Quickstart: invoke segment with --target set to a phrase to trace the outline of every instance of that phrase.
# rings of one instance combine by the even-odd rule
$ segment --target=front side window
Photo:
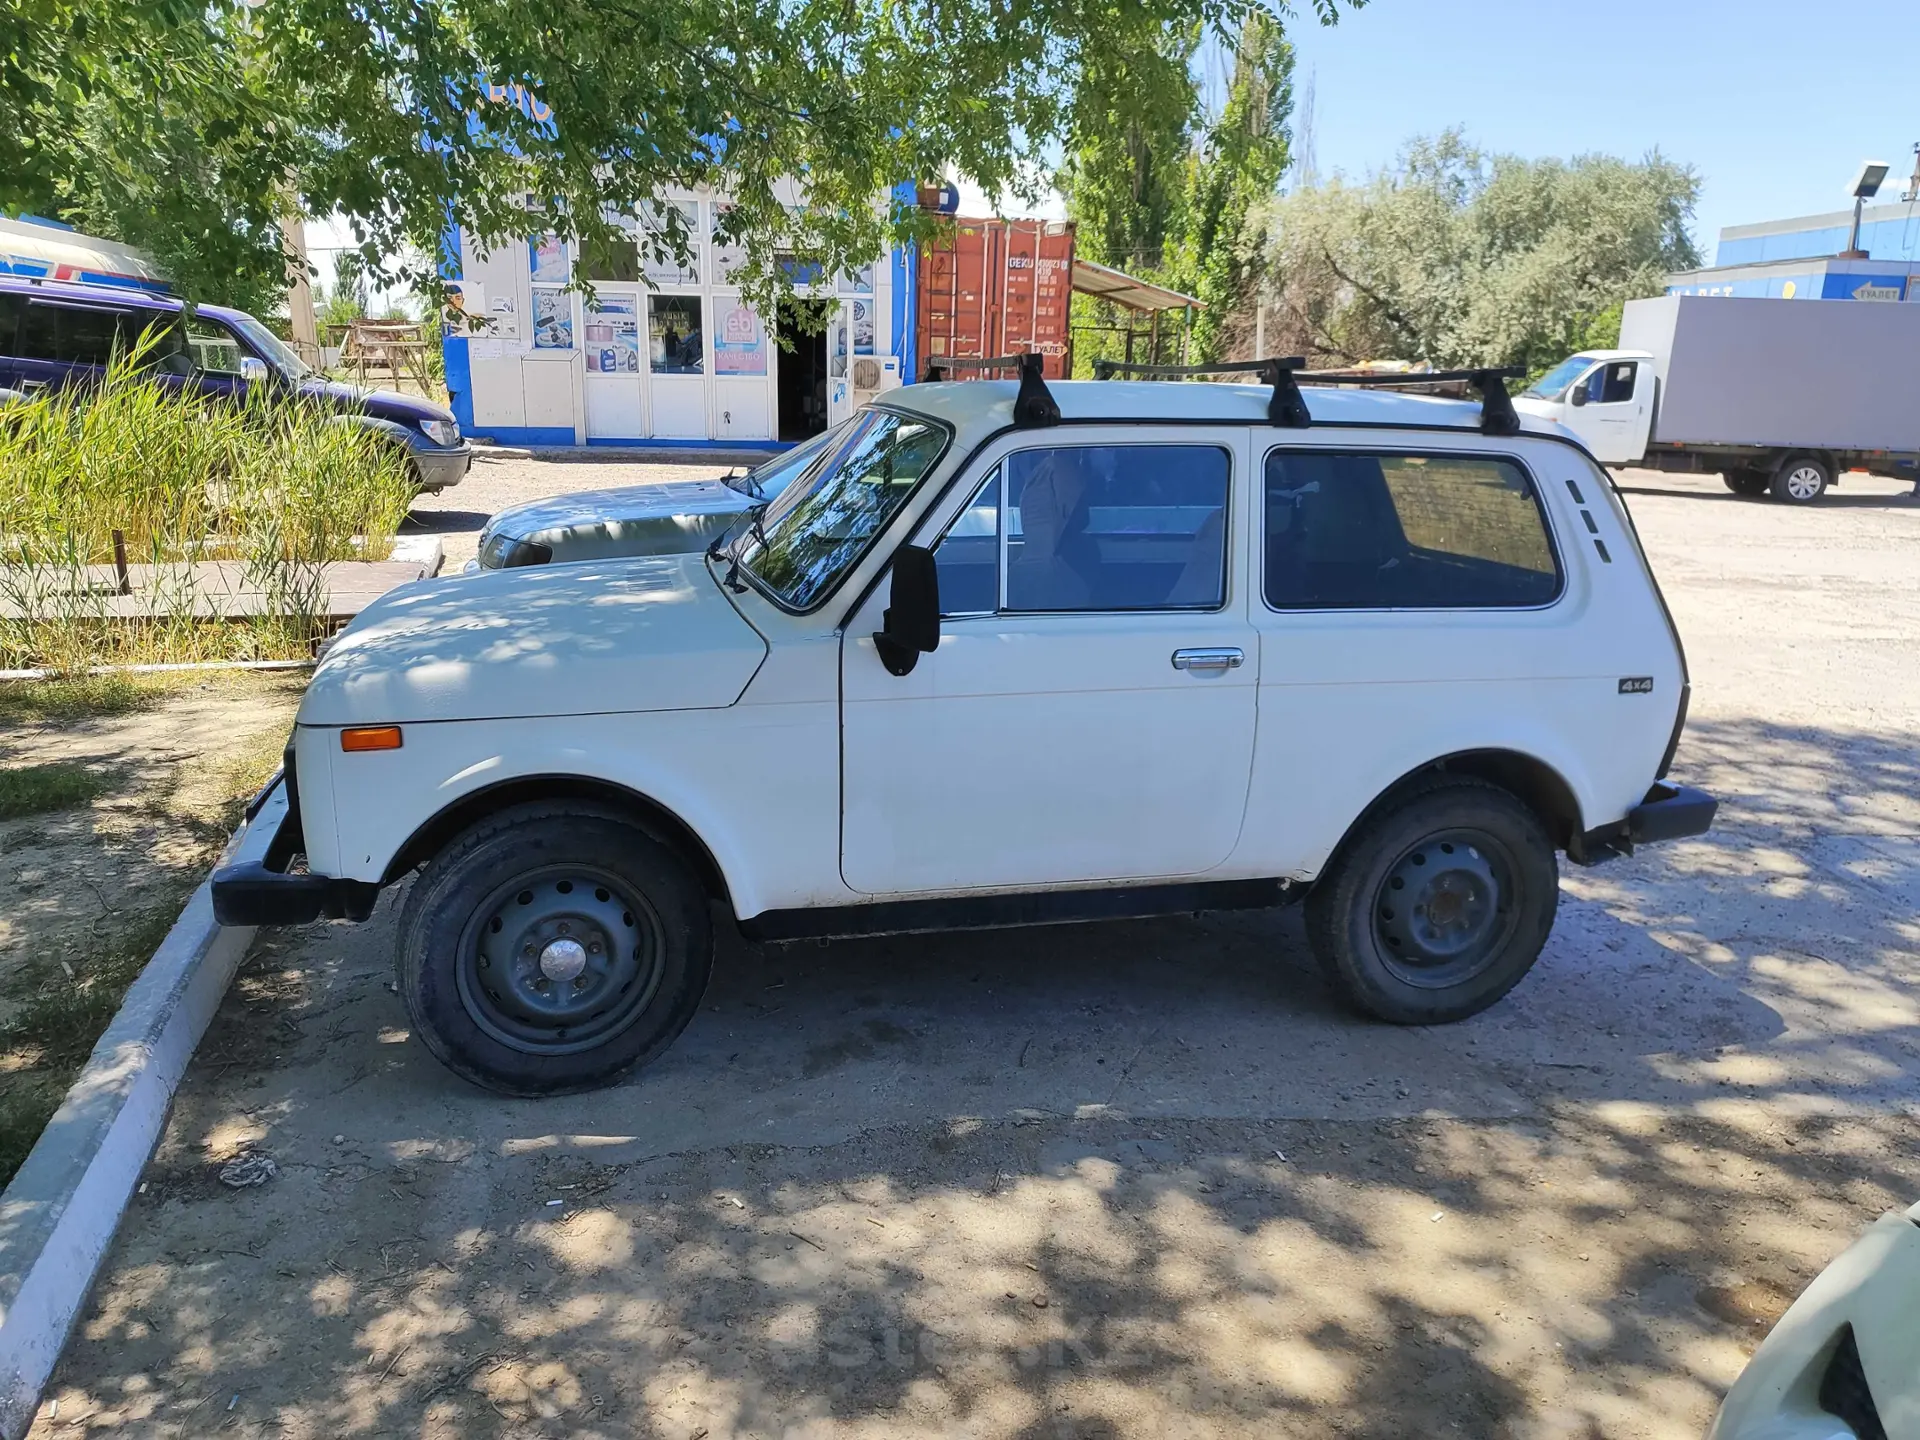
[[[1273,609],[1371,609],[1527,607],[1550,603],[1559,592],[1560,576],[1543,515],[1528,475],[1516,462],[1500,458],[1431,454],[1308,452],[1277,450],[1268,455],[1264,479],[1265,595]]]
[[[1218,608],[1225,600],[1226,519],[1230,464],[1227,452],[1211,445],[1143,445],[1052,447],[1015,452],[996,468],[936,550],[944,613],[1127,611]]]
[[[757,527],[743,527],[734,542],[742,566],[779,602],[793,610],[809,610],[831,592],[936,465],[951,433],[931,420],[872,409],[855,417],[834,449],[768,505]]]
[[[1595,397],[1596,403],[1611,404],[1632,401],[1637,373],[1637,363],[1632,361],[1615,361],[1604,366],[1596,374],[1599,392]]]
[[[186,320],[184,328],[197,370],[205,374],[235,376],[240,375],[240,360],[247,352],[242,349],[234,335],[224,327],[200,318]]]

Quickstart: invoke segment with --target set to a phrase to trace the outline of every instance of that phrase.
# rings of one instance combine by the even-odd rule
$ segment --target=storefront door
[[[707,438],[709,431],[707,396],[709,347],[703,297],[697,294],[652,294],[648,295],[649,435],[662,438]]]
[[[829,318],[827,338],[828,376],[828,424],[835,425],[850,417],[854,409],[851,373],[852,347],[852,308],[850,303],[842,302]]]
[[[645,434],[641,384],[640,307],[642,296],[638,289],[606,284],[598,287],[595,301],[583,307],[582,346],[585,360],[584,401],[587,438],[591,440],[636,440]]]

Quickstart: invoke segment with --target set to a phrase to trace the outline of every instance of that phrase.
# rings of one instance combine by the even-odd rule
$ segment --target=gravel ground
[[[846,1437],[1496,1436],[1522,1440],[1697,1436],[1768,1322],[1877,1213],[1920,1197],[1912,1076],[1920,1066],[1920,578],[1920,507],[1869,481],[1808,510],[1733,498],[1715,481],[1632,475],[1629,499],[1688,643],[1697,691],[1676,772],[1724,797],[1715,834],[1565,878],[1560,923],[1536,973],[1496,1010],[1444,1030],[1386,1030],[1341,1013],[1314,972],[1292,912],[780,948],[727,944],[703,1014],[660,1065],[612,1092],[537,1103],[501,1102],[461,1086],[412,1043],[389,983],[394,897],[366,927],[317,926],[262,943],[215,1022],[33,1434],[360,1436]],[[461,505],[507,489],[608,468],[503,457],[484,461]],[[258,1190],[224,1191],[214,1171],[246,1146],[273,1154],[281,1174]]]

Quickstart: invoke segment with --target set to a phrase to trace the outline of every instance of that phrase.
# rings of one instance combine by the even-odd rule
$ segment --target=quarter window
[[[1527,474],[1511,460],[1467,456],[1279,451],[1269,454],[1265,475],[1265,595],[1276,609],[1478,608],[1535,606],[1550,602],[1559,591],[1559,572],[1540,507]]]
[[[81,308],[28,302],[20,329],[19,352],[24,359],[103,367],[110,363],[117,339],[122,338],[129,317],[122,312],[103,309]]]

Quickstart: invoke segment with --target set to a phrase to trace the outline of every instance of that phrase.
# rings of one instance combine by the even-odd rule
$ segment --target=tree
[[[1203,302],[1192,327],[1192,358],[1198,363],[1221,359],[1263,264],[1267,207],[1288,161],[1287,120],[1291,110],[1293,53],[1279,26],[1262,13],[1249,16],[1240,32],[1228,101],[1202,147],[1190,157],[1182,216],[1185,229],[1167,274],[1169,284]]]
[[[1540,371],[1604,333],[1608,314],[1628,299],[1661,293],[1668,273],[1701,263],[1687,230],[1700,189],[1697,174],[1654,153],[1636,164],[1601,155],[1535,160],[1482,154],[1456,131],[1412,142],[1393,169],[1355,186],[1338,179],[1297,191],[1271,206],[1268,302],[1276,310],[1276,343],[1340,363],[1392,358],[1455,366],[1499,363]]]
[[[1063,129],[1079,73],[1112,53],[1116,37],[1136,31],[1236,30],[1261,0],[674,0],[257,0],[4,0],[4,100],[0,100],[0,208],[56,209],[88,188],[77,146],[56,139],[79,107],[103,96],[117,122],[102,130],[122,171],[151,161],[153,136],[130,122],[142,96],[180,94],[183,108],[206,97],[209,119],[190,137],[222,158],[213,224],[239,214],[262,241],[272,239],[284,186],[305,213],[349,216],[377,283],[436,289],[439,277],[408,253],[433,254],[449,221],[492,247],[541,230],[604,245],[617,237],[612,212],[627,212],[668,186],[710,185],[734,198],[725,229],[746,246],[748,295],[764,300],[784,286],[781,251],[835,270],[866,260],[893,234],[925,233],[932,222],[912,206],[874,204],[896,184],[958,168],[990,190],[1033,188],[1034,163]],[[804,176],[805,205],[789,211],[776,182]],[[685,247],[677,212],[668,211],[667,247]],[[1328,19],[1340,0],[1311,0]]]

